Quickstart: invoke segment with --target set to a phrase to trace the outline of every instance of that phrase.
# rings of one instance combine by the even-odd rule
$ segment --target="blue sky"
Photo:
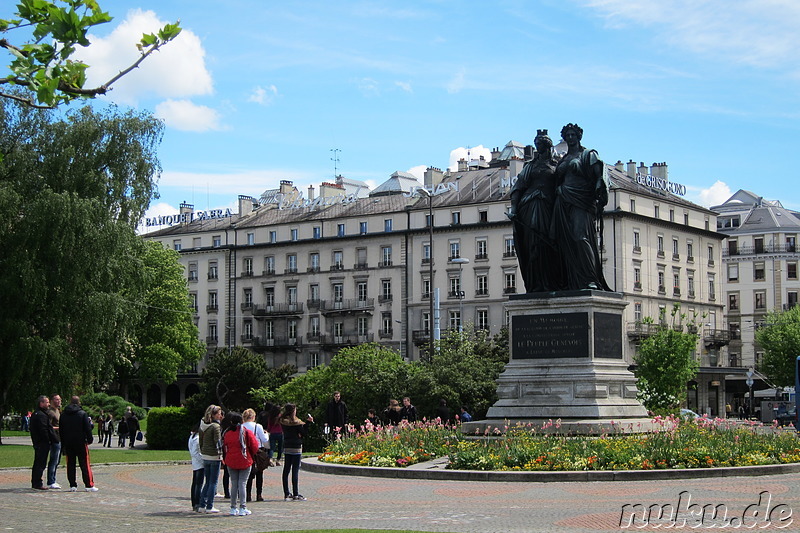
[[[179,18],[185,33],[134,74],[121,80],[105,100],[153,111],[168,124],[160,153],[164,172],[150,214],[170,214],[184,199],[203,209],[234,205],[237,194],[257,195],[286,178],[302,189],[334,179],[333,149],[338,149],[338,171],[345,176],[378,185],[398,170],[415,172],[426,166],[448,167],[469,148],[473,157],[512,140],[530,144],[537,128],[548,128],[556,141],[562,125],[577,121],[585,130],[583,145],[597,149],[604,161],[668,162],[670,179],[690,188],[686,198],[706,206],[719,203],[741,187],[799,210],[794,160],[800,127],[800,58],[795,45],[800,31],[800,2],[793,0],[609,0],[338,2],[268,2],[261,0],[134,0],[103,2],[115,20],[97,29],[92,46],[81,53],[94,69],[90,82],[100,83],[134,59],[136,35]]]

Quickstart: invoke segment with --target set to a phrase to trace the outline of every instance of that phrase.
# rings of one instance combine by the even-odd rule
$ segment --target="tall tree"
[[[206,347],[198,340],[198,331],[193,319],[193,311],[190,306],[186,279],[183,274],[183,266],[178,262],[179,255],[174,250],[166,249],[159,242],[145,241],[142,248],[141,263],[144,285],[141,318],[133,331],[132,348],[132,358],[121,362],[127,365],[119,370],[118,377],[146,381],[163,380],[170,383],[175,380],[178,372],[185,370],[191,364],[199,360]]]
[[[697,343],[697,334],[690,331],[696,331],[695,317],[690,317],[687,325],[693,328],[685,328],[686,316],[680,313],[680,304],[675,304],[671,312],[671,325],[667,321],[667,317],[661,315],[659,326],[654,327],[656,333],[642,340],[635,357],[637,383],[640,399],[648,409],[660,414],[676,410],[686,398],[688,382],[696,376],[699,366],[695,354]],[[653,324],[652,319],[645,321]]]
[[[786,311],[772,311],[766,315],[765,320],[766,325],[758,329],[755,334],[757,343],[765,350],[759,369],[778,386],[792,386],[795,382],[795,367],[796,357],[800,356],[800,307],[796,306]]]
[[[150,55],[178,36],[181,30],[178,24],[168,24],[155,33],[144,34],[135,45],[141,54],[138,59],[97,88],[85,88],[87,64],[72,59],[77,46],[86,46],[90,44],[86,34],[95,26],[111,21],[112,17],[101,9],[97,0],[20,0],[10,18],[0,18],[0,49],[5,49],[12,57],[8,74],[0,79],[0,86],[21,86],[27,89],[26,93],[0,90],[0,98],[13,99],[30,106],[51,107],[80,98],[91,98],[107,92],[112,84],[135,68]],[[21,39],[15,42],[5,37],[12,32]]]
[[[87,110],[75,112],[62,119],[52,112],[29,108],[12,100],[0,100],[0,153],[6,157],[0,167],[0,205],[4,215],[0,221],[0,269],[4,274],[0,279],[0,366],[0,415],[11,409],[29,408],[33,397],[44,392],[84,389],[113,380],[115,369],[132,354],[131,343],[144,312],[140,303],[147,281],[141,268],[144,244],[134,231],[135,221],[151,201],[160,168],[155,151],[163,125],[145,114],[119,113],[115,108],[100,114]]]

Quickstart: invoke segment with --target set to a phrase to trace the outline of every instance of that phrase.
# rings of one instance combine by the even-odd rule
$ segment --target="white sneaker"
[[[69,491],[71,492],[75,492],[77,491],[77,487],[70,487]]]
[[[232,516],[238,516],[239,514],[239,512],[237,508],[230,508],[229,514]]]
[[[93,487],[86,487],[85,490],[87,492],[97,492],[99,489],[95,486],[91,486]]]
[[[210,508],[212,509],[205,509],[205,513],[209,514],[213,514],[220,513],[220,510],[215,508]]]
[[[240,516],[246,516],[252,514],[252,513],[249,509],[245,508],[240,508],[238,514]]]
[[[63,488],[57,483],[54,483],[50,485],[47,487],[50,489],[59,489]]]

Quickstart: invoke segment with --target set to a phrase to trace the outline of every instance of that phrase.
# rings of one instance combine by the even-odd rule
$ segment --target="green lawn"
[[[188,450],[178,450],[116,449],[89,449],[92,464],[111,463],[178,461],[190,461]],[[0,449],[0,468],[17,467],[31,467],[33,460],[33,448],[29,445],[2,445]]]

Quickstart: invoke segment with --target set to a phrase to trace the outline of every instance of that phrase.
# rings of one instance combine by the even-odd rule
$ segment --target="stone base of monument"
[[[623,311],[627,304],[621,293],[586,290],[556,293],[538,293],[513,296],[507,306],[510,317],[509,343],[511,358],[498,380],[497,392],[499,399],[488,411],[486,420],[467,423],[462,426],[462,433],[468,434],[502,431],[518,424],[531,425],[541,432],[571,434],[599,434],[613,432],[647,432],[655,429],[655,425],[637,398],[636,380],[623,358]]]

